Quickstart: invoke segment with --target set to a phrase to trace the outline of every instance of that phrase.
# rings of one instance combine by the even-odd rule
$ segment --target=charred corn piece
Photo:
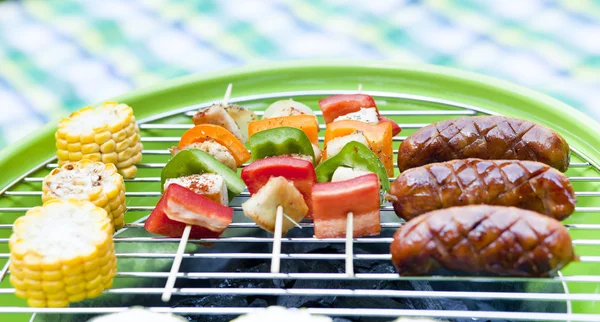
[[[78,161],[84,159],[115,164],[120,174],[127,178],[132,178],[138,173],[135,164],[140,163],[142,156],[142,145],[140,140],[139,129],[133,114],[133,109],[127,105],[113,102],[108,102],[97,108],[87,107],[73,113],[67,118],[60,121],[55,135],[59,167],[70,161]]]
[[[118,173],[115,164],[106,164],[89,160],[83,160],[75,162],[69,162],[65,164],[60,168],[54,169],[49,175],[44,178],[42,189],[42,201],[45,202],[56,199],[73,199],[93,202],[98,207],[105,209],[112,224],[115,230],[122,228],[124,225],[124,215],[126,207],[125,190],[124,178]]]
[[[71,303],[100,295],[103,290],[111,287],[116,271],[116,259],[111,225],[105,210],[89,202],[70,199],[72,200],[52,200],[39,207],[32,208],[26,214],[15,221],[12,234],[9,241],[10,253],[10,282],[15,288],[16,295],[27,300],[31,307],[64,307]]]

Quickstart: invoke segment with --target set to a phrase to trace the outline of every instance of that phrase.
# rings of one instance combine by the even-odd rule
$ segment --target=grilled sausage
[[[408,170],[400,175],[393,183],[386,199],[393,201],[394,210],[399,217],[409,220],[426,212],[438,209],[476,204],[511,206],[532,210],[560,220],[565,219],[574,212],[576,199],[573,187],[566,176],[545,164],[531,161],[464,159],[432,164]]]
[[[457,207],[434,211],[409,221],[396,231],[391,247],[392,260],[400,275],[419,275],[428,274],[441,267],[449,269],[470,272],[488,272],[502,275],[521,276],[549,276],[576,259],[568,231],[560,222],[531,211],[508,207],[478,205],[474,206]]]
[[[456,159],[476,158],[485,159],[529,160],[545,163],[563,172],[569,167],[570,149],[565,139],[553,130],[532,122],[501,116],[477,116],[475,117],[465,117],[438,122],[424,127],[408,137],[401,145],[398,152],[398,167],[401,172],[407,169],[416,167],[435,162],[441,162]]]

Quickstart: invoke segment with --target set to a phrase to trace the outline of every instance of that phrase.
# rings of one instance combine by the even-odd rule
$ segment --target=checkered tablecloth
[[[101,1],[0,1],[0,148],[20,138],[60,115],[99,100],[178,76],[259,62],[322,58],[365,59],[428,63],[455,67],[502,78],[546,93],[600,119],[600,1],[589,0],[539,1],[532,0],[492,1],[264,1],[255,0],[211,1],[105,0]]]

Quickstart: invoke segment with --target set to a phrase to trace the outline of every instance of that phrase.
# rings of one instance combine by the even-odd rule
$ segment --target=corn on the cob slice
[[[92,202],[97,206],[105,209],[115,230],[122,228],[124,225],[124,214],[126,209],[125,188],[123,177],[118,173],[115,165],[87,160],[66,163],[60,168],[53,169],[49,175],[44,178],[42,189],[42,201],[45,202],[55,199],[74,199],[88,201]]]
[[[59,121],[58,128],[55,134],[57,151],[58,163],[60,167],[67,162],[87,159],[115,164],[120,173],[126,178],[133,178],[137,172],[136,164],[142,160],[142,145],[140,141],[139,128],[134,117],[132,108],[127,105],[113,102],[107,102],[97,108],[87,107],[73,113],[69,117]]]
[[[14,288],[17,296],[27,299],[29,305],[35,307],[63,307],[71,303],[98,296],[103,290],[111,287],[116,271],[116,259],[111,225],[105,210],[88,201],[68,200],[52,200],[39,207],[32,208],[26,214],[15,221],[13,231],[9,241],[10,251],[10,281]]]

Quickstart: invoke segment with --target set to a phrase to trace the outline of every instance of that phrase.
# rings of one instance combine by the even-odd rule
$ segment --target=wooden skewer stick
[[[283,216],[297,227],[301,229],[302,229],[302,226],[297,222],[290,217],[286,214],[284,212]]]
[[[276,214],[275,226],[273,244],[272,254],[271,273],[280,273],[280,265],[281,243],[282,234],[283,214],[283,208],[281,205],[277,207]]]
[[[161,298],[163,302],[167,302],[170,300],[173,290],[176,279],[176,276],[179,270],[182,260],[184,250],[189,238],[192,226],[190,225],[186,225],[181,238],[168,278],[163,294]]]
[[[222,104],[226,106],[228,103],[231,96],[232,88],[232,83],[229,83],[224,96]]]
[[[363,88],[362,84],[358,84],[358,88],[357,93],[360,94],[362,93],[362,88]]]
[[[350,212],[347,214],[346,231],[345,249],[346,255],[345,263],[346,269],[346,274],[351,277],[354,276],[353,253],[353,214],[354,213]]]

